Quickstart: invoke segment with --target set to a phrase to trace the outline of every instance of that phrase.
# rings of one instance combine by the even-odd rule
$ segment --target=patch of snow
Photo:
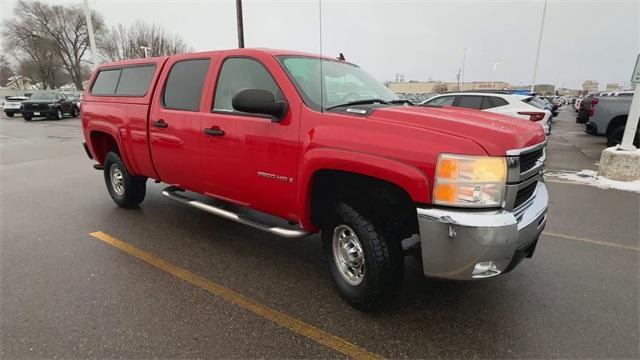
[[[545,172],[545,179],[550,181],[557,180],[578,183],[593,186],[604,189],[613,189],[640,193],[640,180],[624,182],[626,181],[617,181],[598,176],[598,172],[593,170],[582,170],[578,172],[562,171],[549,171]]]

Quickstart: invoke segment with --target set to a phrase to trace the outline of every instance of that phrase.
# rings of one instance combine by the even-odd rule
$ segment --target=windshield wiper
[[[377,103],[386,104],[391,104],[391,103],[385,100],[381,99],[367,99],[363,100],[359,100],[353,101],[347,103],[331,106],[325,109],[326,110],[330,110],[335,108],[352,106],[355,105],[360,105]]]
[[[406,99],[397,99],[399,100],[394,100],[388,101],[388,103],[393,104],[403,104],[411,106],[412,106],[416,105],[411,101]]]

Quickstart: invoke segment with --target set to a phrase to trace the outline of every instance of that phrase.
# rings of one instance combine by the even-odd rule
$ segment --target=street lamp
[[[151,48],[146,46],[140,46],[140,50],[141,48],[144,52],[145,58],[148,58],[149,56],[148,52],[152,49]]]
[[[464,74],[466,58],[467,51],[472,50],[468,48],[463,48],[463,54],[461,71],[460,76],[460,82],[464,87]]]
[[[92,67],[95,67],[97,62],[97,56],[96,45],[93,28],[91,16],[91,12],[89,8],[88,0],[83,0],[84,9],[87,27],[89,38],[89,42],[91,50]]]
[[[534,92],[534,88],[536,79],[540,52],[542,37],[544,28],[547,6],[547,0],[545,0],[544,3],[543,12],[541,22],[539,35],[536,54],[534,66],[533,77],[531,85],[531,92]]]
[[[501,64],[500,62],[491,62],[493,63],[489,63],[492,65],[493,71],[491,82],[491,88],[493,89],[494,86],[495,74],[497,67],[497,66]]]

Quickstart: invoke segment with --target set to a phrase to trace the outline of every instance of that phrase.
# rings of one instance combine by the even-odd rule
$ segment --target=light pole
[[[151,49],[150,47],[144,46],[140,46],[140,50],[141,48],[144,52],[144,57],[147,58],[149,57],[149,52]]]
[[[493,90],[495,78],[495,74],[497,67],[497,66],[501,64],[500,62],[491,62],[493,63],[489,63],[492,65],[493,71],[491,83],[491,87]]]
[[[534,93],[534,89],[536,78],[540,52],[543,33],[546,14],[547,6],[547,0],[544,0],[544,4],[542,17],[541,22],[539,35],[536,54],[533,73],[533,77],[530,91]]]
[[[240,48],[244,48],[244,34],[243,25],[242,4],[242,0],[236,0],[237,20],[237,27],[238,43],[238,47]]]
[[[89,37],[89,41],[91,50],[92,67],[95,67],[97,62],[97,56],[95,39],[91,16],[91,12],[89,7],[88,0],[83,0],[86,21],[87,25],[87,29]]]
[[[467,51],[471,50],[468,48],[463,48],[463,52],[462,65],[460,75],[460,82],[464,87],[464,74],[466,58]]]

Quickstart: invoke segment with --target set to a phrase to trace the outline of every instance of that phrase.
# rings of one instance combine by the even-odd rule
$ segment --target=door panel
[[[222,63],[221,72],[215,87],[214,110],[203,118],[203,128],[216,128],[224,131],[224,135],[203,135],[202,152],[203,185],[207,194],[243,204],[264,212],[291,219],[296,219],[296,176],[299,157],[299,108],[290,106],[287,115],[279,122],[274,122],[267,116],[236,112],[231,105],[231,97],[240,90],[248,88],[258,88],[271,91],[277,100],[286,100],[285,94],[279,89],[283,88],[257,59],[237,58],[227,58]]]
[[[201,108],[203,91],[211,66],[212,60],[208,57],[195,59],[182,57],[169,59],[159,81],[161,85],[154,96],[154,102],[148,124],[151,150],[154,166],[161,180],[166,183],[190,190],[199,191],[201,175],[200,164],[200,149],[202,118]]]

